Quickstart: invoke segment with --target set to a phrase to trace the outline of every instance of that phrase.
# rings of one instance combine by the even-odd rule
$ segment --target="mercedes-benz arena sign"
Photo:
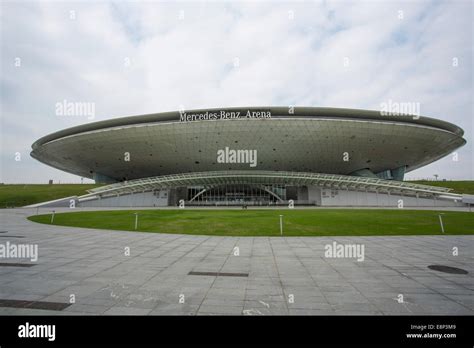
[[[405,173],[440,159],[466,143],[462,129],[448,122],[422,116],[384,114],[378,111],[331,108],[297,107],[248,107],[219,109],[189,110],[119,118],[87,124],[67,129],[46,136],[33,143],[31,155],[42,162],[64,171],[108,183],[176,174],[228,171],[275,171],[348,175],[387,179],[402,180]],[[226,195],[226,191],[215,195]]]

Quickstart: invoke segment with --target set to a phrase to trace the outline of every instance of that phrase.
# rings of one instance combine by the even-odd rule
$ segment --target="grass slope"
[[[279,215],[284,215],[284,236],[359,236],[382,235],[424,235],[441,234],[437,211],[392,210],[332,209],[277,210],[180,210],[109,211],[67,213],[55,214],[54,225],[73,226],[90,228],[134,231],[135,212],[139,213],[139,222],[138,231],[152,232],[231,236],[276,236],[280,235],[279,224]],[[474,234],[474,214],[466,212],[444,212],[443,217],[446,234]],[[50,224],[51,214],[28,217],[32,221]]]
[[[101,185],[89,184],[54,184],[50,185],[40,184],[19,184],[17,185],[0,185],[0,208],[17,207],[53,200],[70,196],[86,194],[86,190],[90,189]]]
[[[453,192],[455,193],[474,194],[474,181],[431,181],[428,180],[424,181],[411,181],[409,182],[416,183],[426,185],[441,187],[444,187],[453,189],[452,193]]]

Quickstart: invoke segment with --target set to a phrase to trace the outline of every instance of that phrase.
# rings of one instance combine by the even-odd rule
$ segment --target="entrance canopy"
[[[244,184],[261,185],[311,186],[316,186],[324,188],[355,191],[363,191],[407,195],[423,197],[430,197],[438,195],[457,197],[461,195],[449,193],[451,189],[398,181],[373,178],[342,175],[296,172],[247,170],[249,171],[217,171],[186,173],[152,177],[122,182],[91,189],[88,194],[79,198],[96,196],[101,197],[116,196],[172,188],[194,186],[202,186],[210,188],[222,185]]]

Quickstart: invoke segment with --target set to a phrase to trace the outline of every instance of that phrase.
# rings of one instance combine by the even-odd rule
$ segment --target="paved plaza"
[[[22,259],[0,259],[0,315],[7,315],[230,315],[474,315],[474,236],[344,237],[225,237],[112,231],[42,225],[28,221],[26,217],[35,213],[33,209],[2,209],[0,213],[0,244],[38,244],[38,262]],[[364,244],[365,258],[360,262],[353,258],[325,258],[325,245],[335,242],[342,244]],[[467,270],[469,274],[450,274],[429,269],[428,265],[444,265]],[[46,309],[49,303],[63,303],[65,308],[59,310]],[[17,264],[34,264],[30,267],[22,267]],[[458,256],[453,256],[453,248],[458,251]]]

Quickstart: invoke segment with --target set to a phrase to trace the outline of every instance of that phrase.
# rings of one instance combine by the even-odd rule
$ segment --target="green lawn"
[[[279,215],[284,215],[284,236],[359,236],[382,235],[426,235],[441,234],[437,211],[347,209],[257,210],[177,210],[107,211],[62,213],[55,215],[54,225],[73,226],[102,229],[133,231],[135,218],[134,213],[138,211],[139,217],[138,231],[206,235],[241,236],[276,236],[280,235],[279,224]],[[451,212],[445,211],[443,217],[446,234],[474,234],[474,214],[466,212]],[[51,214],[46,215],[31,216],[27,219],[36,222],[50,224]]]
[[[87,193],[85,190],[100,186],[101,185],[89,184],[54,184],[50,185],[44,184],[29,184],[7,185],[0,185],[0,208],[19,207],[62,198],[75,195],[82,195]]]
[[[425,185],[436,186],[441,187],[452,188],[454,193],[474,194],[474,181],[431,181],[425,180],[427,181],[409,181],[412,183],[416,183]]]

